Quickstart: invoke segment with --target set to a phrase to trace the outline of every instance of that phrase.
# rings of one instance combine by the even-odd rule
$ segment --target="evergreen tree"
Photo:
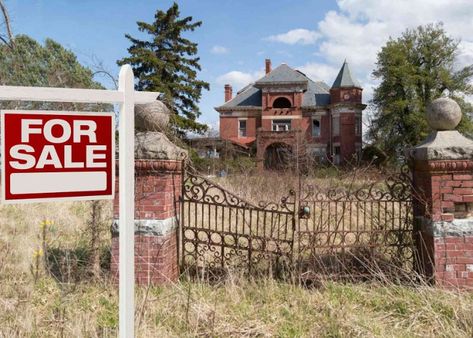
[[[89,88],[100,89],[104,88],[98,82],[94,81],[92,71],[79,63],[75,54],[51,39],[46,39],[44,45],[42,45],[27,35],[16,35],[12,41],[12,45],[4,44],[0,45],[0,85],[25,86],[50,87]],[[37,102],[11,102],[1,101],[0,107],[4,109],[46,109],[69,110],[106,110],[111,111],[114,107],[104,104],[84,104]]]
[[[471,82],[473,75],[473,64],[459,70],[455,58],[458,51],[458,42],[447,35],[441,24],[436,25],[432,24],[405,31],[399,39],[390,39],[378,54],[376,69],[373,73],[374,77],[380,80],[379,86],[375,89],[371,107],[373,111],[373,117],[368,136],[391,157],[402,154],[405,149],[418,144],[425,139],[430,131],[425,118],[425,109],[429,102],[441,96],[448,96],[457,101],[463,110],[463,117],[458,129],[467,134],[473,131],[473,126],[468,113],[472,112],[472,105],[465,101],[465,96],[473,93]]]
[[[206,126],[197,122],[196,118],[201,115],[197,104],[201,97],[202,89],[209,89],[209,83],[197,79],[197,72],[201,70],[199,62],[200,58],[195,56],[197,52],[197,44],[183,37],[183,33],[194,30],[201,25],[201,21],[194,22],[192,17],[179,18],[180,12],[176,2],[165,12],[158,9],[155,14],[155,19],[153,23],[137,22],[139,30],[150,35],[149,40],[142,40],[135,38],[128,34],[126,36],[131,42],[131,46],[127,49],[130,55],[118,61],[118,65],[130,64],[138,81],[136,90],[158,91],[164,94],[165,101],[174,113],[171,119],[172,128],[182,135],[186,130],[200,133],[206,131]]]

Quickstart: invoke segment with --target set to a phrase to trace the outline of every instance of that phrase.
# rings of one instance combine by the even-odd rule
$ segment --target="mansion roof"
[[[296,85],[305,88],[302,101],[302,108],[310,108],[323,107],[330,104],[330,87],[322,81],[313,81],[303,73],[290,67],[286,64],[282,64],[263,77],[255,82],[248,85],[239,91],[235,97],[222,105],[216,108],[216,110],[259,109],[262,105],[262,88],[272,86],[287,86]]]

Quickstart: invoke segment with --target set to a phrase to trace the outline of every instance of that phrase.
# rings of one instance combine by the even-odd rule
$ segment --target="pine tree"
[[[192,17],[179,18],[180,14],[178,5],[175,3],[165,12],[158,9],[155,14],[155,19],[153,23],[137,22],[139,30],[150,35],[149,39],[141,40],[126,34],[127,38],[131,41],[131,46],[127,49],[130,55],[118,61],[118,65],[130,64],[138,81],[136,90],[158,91],[164,94],[164,100],[174,113],[171,119],[171,124],[174,130],[183,135],[185,131],[189,131],[201,133],[206,130],[206,126],[195,121],[201,114],[197,105],[203,89],[209,89],[209,84],[196,78],[201,68],[199,62],[201,58],[197,57],[197,44],[183,37],[183,33],[194,30],[201,25],[201,21],[194,22]]]
[[[447,35],[441,24],[422,26],[412,30],[408,30],[397,40],[390,39],[378,54],[377,64],[373,74],[375,78],[380,80],[380,84],[375,89],[371,107],[374,113],[372,121],[368,135],[374,143],[385,151],[388,156],[394,157],[402,154],[405,149],[418,144],[425,139],[430,131],[425,118],[425,110],[428,103],[439,97],[448,96],[459,102],[463,112],[463,117],[458,129],[462,132],[467,134],[473,132],[473,127],[469,114],[473,111],[472,106],[465,99],[465,95],[473,95],[473,89],[470,82],[473,77],[473,65],[459,69],[455,58],[458,51],[458,42]]]

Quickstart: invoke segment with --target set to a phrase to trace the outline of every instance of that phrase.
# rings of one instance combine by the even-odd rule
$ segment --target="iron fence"
[[[181,204],[180,250],[182,267],[188,271],[219,274],[234,269],[242,270],[248,274],[269,273],[274,275],[283,272],[297,273],[298,278],[310,280],[322,277],[337,278],[352,277],[361,278],[378,273],[395,275],[402,271],[409,271],[413,269],[414,256],[411,183],[408,169],[404,168],[398,172],[378,182],[373,182],[360,187],[324,188],[315,185],[301,184],[298,191],[291,191],[277,202],[252,203],[237,196],[228,190],[202,176],[187,173],[184,180]]]

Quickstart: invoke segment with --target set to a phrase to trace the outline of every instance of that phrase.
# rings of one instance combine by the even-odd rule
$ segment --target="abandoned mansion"
[[[366,105],[362,104],[362,89],[351,73],[347,61],[344,62],[332,86],[320,81],[313,81],[303,73],[290,67],[284,63],[272,70],[270,59],[265,60],[265,76],[241,89],[233,98],[231,85],[225,85],[225,104],[215,108],[220,114],[220,138],[247,148],[255,146],[258,164],[260,168],[271,166],[271,157],[282,148],[295,152],[303,148],[305,153],[321,160],[328,160],[338,164],[351,160],[361,151],[362,133],[362,112]]]

